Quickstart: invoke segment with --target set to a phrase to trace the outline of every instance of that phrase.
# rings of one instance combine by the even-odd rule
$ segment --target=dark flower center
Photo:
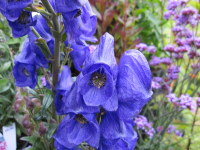
[[[84,147],[85,150],[95,150],[95,148],[91,147],[89,144],[84,142],[85,143],[80,144]]]
[[[26,76],[30,76],[30,74],[25,67],[24,69],[23,67],[22,71]]]
[[[76,120],[77,121],[82,124],[84,124],[88,123],[87,119],[84,118],[83,115],[79,114],[78,115],[77,114],[75,118]]]
[[[30,15],[28,12],[23,11],[20,15],[18,19],[18,22],[21,24],[26,24],[30,23],[29,19]]]
[[[94,72],[92,75],[91,79],[92,83],[95,87],[100,88],[104,86],[105,86],[106,80],[106,75],[104,74],[102,74],[98,72]]]
[[[78,9],[78,10],[74,16],[74,18],[75,18],[79,17],[82,13],[81,9]]]

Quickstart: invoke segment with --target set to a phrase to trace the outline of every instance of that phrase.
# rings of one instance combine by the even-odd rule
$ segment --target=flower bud
[[[26,108],[32,110],[34,108],[34,104],[29,97],[25,96],[24,98],[26,102]]]
[[[44,125],[43,122],[40,122],[39,127],[39,133],[42,137],[47,131],[47,129]]]
[[[31,101],[33,102],[35,106],[40,107],[41,107],[41,103],[40,99],[36,98],[33,98]]]
[[[20,108],[22,108],[23,104],[23,99],[16,99],[16,100],[13,105],[13,108],[15,112],[19,112]]]
[[[22,122],[23,127],[27,128],[31,128],[32,124],[31,124],[29,115],[26,114],[23,119]]]

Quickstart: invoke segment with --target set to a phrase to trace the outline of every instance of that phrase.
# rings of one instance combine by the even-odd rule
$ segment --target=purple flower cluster
[[[172,29],[173,32],[175,37],[175,41],[176,45],[174,44],[170,44],[164,47],[164,50],[171,53],[174,58],[177,59],[181,59],[184,57],[184,53],[188,53],[189,58],[192,59],[196,57],[198,57],[198,53],[195,49],[197,48],[198,50],[200,41],[198,37],[196,37],[194,32],[192,32],[190,27],[188,25],[192,26],[192,28],[196,27],[196,26],[199,21],[199,16],[198,12],[195,8],[189,7],[186,6],[186,1],[181,0],[179,1],[174,0],[170,0],[167,7],[168,11],[165,14],[165,19],[170,19],[168,18],[173,17],[174,21],[175,21],[175,25]]]
[[[150,61],[150,65],[153,66],[157,66],[161,64],[168,65],[169,65],[173,62],[172,61],[170,58],[166,57],[162,58],[154,56],[153,55]]]
[[[152,45],[150,46],[146,45],[148,44],[142,43],[140,43],[136,45],[136,49],[138,49],[140,51],[147,51],[152,54],[154,54],[156,51],[156,47]]]
[[[182,131],[175,129],[177,128],[173,125],[169,125],[167,128],[167,133],[170,134],[174,133],[176,136],[183,137],[183,133],[184,134]]]
[[[178,74],[180,71],[179,67],[176,66],[172,64],[167,70],[168,74],[168,78],[171,80],[174,80],[178,78]]]
[[[166,130],[167,133],[169,134],[173,134],[173,132],[176,136],[183,137],[183,133],[184,135],[183,131],[176,129],[177,128],[173,125],[169,125]],[[164,131],[164,127],[162,126],[158,126],[156,130],[159,134],[160,133]]]
[[[193,112],[195,111],[197,106],[197,102],[193,100],[193,98],[188,95],[184,94],[179,97],[180,98],[176,97],[177,96],[173,93],[171,93],[166,96],[167,97],[169,102],[173,103],[175,107],[176,106],[177,108],[177,106],[183,109],[188,109]]]
[[[154,135],[155,133],[155,129],[152,127],[152,123],[150,122],[148,122],[147,118],[144,116],[140,115],[136,117],[134,121],[135,125],[136,125],[137,129],[141,129],[145,131],[145,133],[149,136],[150,140]]]
[[[163,79],[160,77],[153,77],[152,82],[152,88],[155,89],[160,89],[162,87],[161,83],[162,85]]]

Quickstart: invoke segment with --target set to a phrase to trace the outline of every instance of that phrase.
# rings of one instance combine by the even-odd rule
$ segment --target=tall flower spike
[[[152,94],[151,85],[151,72],[148,63],[146,59],[142,53],[136,50],[130,50],[125,52],[120,61],[119,68],[119,72],[118,77],[117,84],[119,103],[119,110],[118,108],[119,116],[123,119],[130,119],[135,116],[139,113],[141,109],[147,102],[151,98]]]
[[[87,58],[85,62],[85,66],[83,68],[82,74],[83,76],[80,81],[79,84],[80,92],[83,97],[85,104],[89,106],[101,106],[105,108],[105,109],[109,111],[113,111],[117,110],[118,104],[117,94],[115,86],[116,84],[117,68],[117,64],[114,55],[114,40],[112,36],[110,34],[106,33],[101,38],[101,39],[100,43],[95,51]]]

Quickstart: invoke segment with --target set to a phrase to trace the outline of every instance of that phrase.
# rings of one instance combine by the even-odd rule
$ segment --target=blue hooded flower
[[[99,150],[105,150],[103,149],[110,150],[133,150],[136,144],[137,140],[137,135],[135,131],[133,129],[133,122],[132,120],[126,121],[122,121],[119,117],[117,113],[118,112],[106,112],[101,118],[102,120],[100,124],[101,137]]]
[[[40,15],[34,17],[35,21],[37,18],[37,23],[34,27],[37,32],[38,32],[42,39],[43,38],[46,42],[47,44],[51,54],[53,54],[54,46],[54,40],[49,28],[47,24],[45,19]],[[38,38],[34,33],[30,32],[28,35],[29,40],[30,44],[30,48],[31,48],[33,53],[35,53],[36,57],[36,62],[38,66],[45,68],[49,67],[48,66],[49,61],[47,57],[46,59],[43,53],[37,44],[38,44],[39,41],[37,40]]]
[[[96,31],[96,27],[97,19],[95,14],[93,13],[90,5],[89,2],[83,4],[82,7],[73,10],[73,11],[62,13],[64,20],[65,30],[67,34],[68,42],[71,43],[75,41],[76,42],[80,44],[81,42],[82,44],[82,40],[85,41],[89,41],[96,42],[96,38],[93,37]],[[68,8],[71,8],[71,3],[75,3],[74,1],[70,1],[69,3],[70,7]],[[72,7],[74,6],[73,4]]]
[[[69,66],[64,66],[62,71],[59,75],[58,81],[54,89],[56,91],[56,95],[54,101],[55,106],[57,114],[67,114],[65,113],[64,112],[64,105],[65,105],[63,100],[62,98],[66,95],[67,95],[71,88],[73,83],[71,75],[71,72],[69,68],[67,67]]]
[[[89,54],[90,52],[88,51],[90,51],[88,46],[84,45],[79,45],[74,42],[74,43],[71,44],[71,48],[74,49],[69,53],[71,54],[69,54],[74,64],[74,67],[79,71],[83,70],[82,69],[83,64],[86,58]]]
[[[131,119],[137,115],[138,115],[142,108],[147,102],[147,101],[151,99],[152,94],[151,83],[151,72],[147,61],[143,54],[137,50],[129,50],[124,53],[120,61],[119,68],[119,72],[118,77],[117,84],[119,103],[118,113],[121,119]]]
[[[74,83],[69,93],[68,92],[65,96],[64,95],[62,99],[64,103],[63,108],[63,110],[64,114],[71,113],[79,114],[79,113],[83,114],[81,113],[98,113],[99,111],[99,107],[95,106],[87,106],[84,101],[83,98],[83,97],[79,92],[79,81],[81,77],[80,75],[79,78],[78,76],[75,83],[74,81]]]
[[[24,43],[22,52],[15,58],[15,65],[13,69],[13,73],[15,80],[17,86],[22,87],[28,86],[32,88],[34,88],[36,85],[37,81],[37,77],[35,61],[35,57],[34,53],[31,53],[29,42],[27,39]]]
[[[33,0],[1,0],[0,5],[0,11],[6,18],[8,20],[12,22],[17,21],[15,20],[19,20],[18,19],[21,14],[22,10],[28,6],[28,5],[32,3]]]
[[[8,22],[10,26],[12,29],[12,31],[13,37],[18,38],[16,37],[21,37],[29,33],[30,31],[30,26],[34,26],[35,25],[37,21],[32,18],[31,12],[25,11],[21,11],[21,12],[18,18],[16,19],[18,20],[12,21],[8,20]]]
[[[46,21],[43,17],[42,15],[35,15],[33,19],[36,20],[37,20],[37,22],[35,26],[34,27],[35,29],[44,40],[45,38],[45,40],[47,43],[53,40],[53,37],[50,30],[49,26],[48,26]],[[28,35],[30,40],[30,42],[34,42],[36,41],[38,37],[36,37],[36,35],[32,32],[31,31]]]
[[[55,141],[60,145],[66,148],[71,149],[75,148],[76,147],[83,142],[85,142],[89,144],[91,146],[95,148],[98,148],[99,144],[100,133],[98,124],[95,117],[97,117],[93,114],[79,114],[75,115],[71,114],[65,117],[59,126],[54,136]]]
[[[70,12],[75,10],[79,9],[89,1],[87,0],[72,0],[74,1],[70,0],[57,0],[55,4],[57,12],[64,13]]]
[[[67,148],[60,144],[59,142],[55,141],[54,140],[54,145],[56,149],[57,150],[81,150],[81,149],[77,147],[73,148]]]
[[[83,76],[80,80],[79,84],[80,92],[86,105],[89,106],[101,106],[105,109],[109,111],[113,111],[117,110],[118,104],[117,94],[115,86],[116,86],[117,72],[117,65],[114,54],[114,40],[112,36],[110,34],[106,33],[106,34],[102,36],[100,43],[94,52],[90,54],[90,56],[85,60],[85,64],[83,68],[83,70],[80,76]]]

